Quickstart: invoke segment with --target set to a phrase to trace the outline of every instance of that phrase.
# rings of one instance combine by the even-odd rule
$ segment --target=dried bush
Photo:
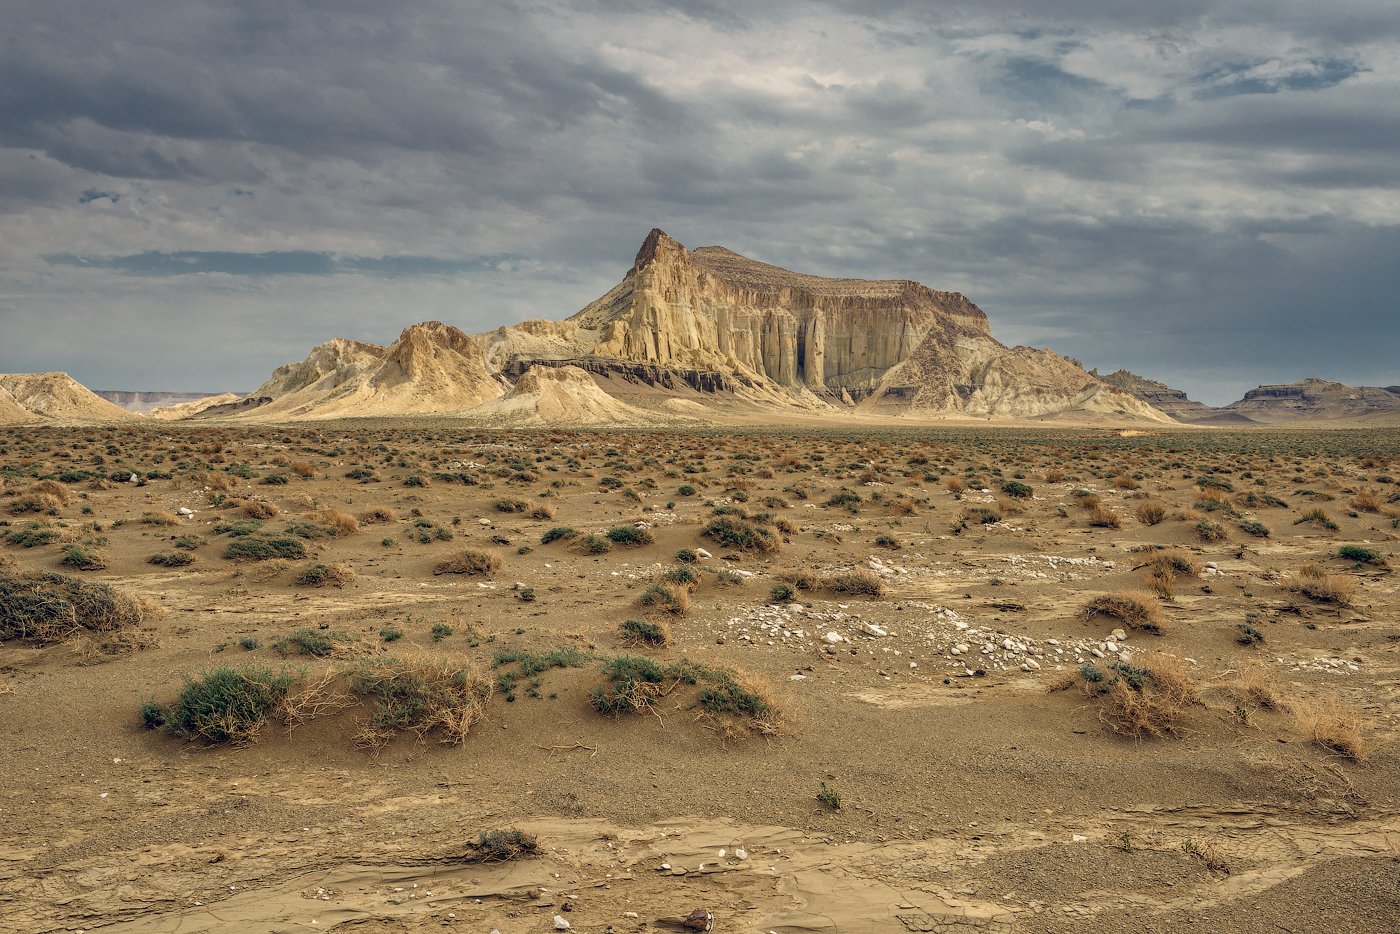
[[[885,592],[884,584],[880,577],[869,569],[858,568],[850,571],[838,572],[826,576],[823,580],[823,586],[827,589],[839,594],[852,595],[883,596]]]
[[[1162,502],[1153,500],[1139,505],[1135,511],[1135,516],[1140,523],[1149,526],[1155,526],[1165,519],[1167,512],[1167,506]]]
[[[1095,616],[1105,616],[1117,620],[1128,628],[1157,635],[1164,634],[1166,626],[1160,607],[1155,597],[1148,593],[1121,592],[1101,595],[1090,600],[1084,604],[1081,611],[1085,621],[1092,621]]]
[[[272,502],[264,500],[249,500],[242,505],[242,511],[247,518],[262,520],[273,518],[281,514],[281,509]]]
[[[414,655],[364,660],[352,681],[351,690],[357,695],[372,700],[373,706],[369,718],[361,724],[357,737],[357,743],[376,749],[381,748],[401,732],[412,732],[422,741],[435,731],[443,744],[462,745],[473,726],[483,718],[485,705],[493,690],[492,680],[482,674],[471,659]]]
[[[1144,653],[1134,657],[1132,663],[1115,662],[1101,668],[1090,662],[1080,667],[1077,679],[1085,695],[1096,704],[1099,718],[1116,733],[1137,739],[1184,735],[1186,715],[1191,707],[1200,703],[1199,695],[1181,661],[1169,655]]]
[[[676,616],[684,616],[688,611],[690,604],[690,593],[687,587],[664,584],[654,584],[646,587],[639,600],[641,605],[657,612],[661,612]]]
[[[1333,701],[1305,701],[1294,706],[1295,727],[1313,743],[1331,752],[1354,761],[1365,761],[1373,746],[1363,733],[1363,721],[1360,712]]]
[[[308,514],[308,518],[328,530],[333,537],[345,537],[357,533],[360,527],[357,519],[348,513],[337,510],[325,509]]]
[[[329,565],[319,563],[310,565],[301,571],[293,581],[297,586],[333,586],[341,588],[354,581],[357,577],[354,571],[346,565],[337,563]]]
[[[155,604],[105,584],[85,582],[62,574],[52,573],[12,574],[0,573],[0,640],[21,639],[43,644],[57,643],[85,633],[104,633],[136,627],[156,612]]]
[[[501,566],[501,559],[494,554],[469,549],[458,552],[439,562],[434,569],[434,574],[439,575],[451,573],[475,576],[491,577]]]
[[[1092,527],[1115,529],[1121,528],[1121,517],[1113,510],[1100,505],[1095,507],[1091,510],[1087,519],[1087,524]]]

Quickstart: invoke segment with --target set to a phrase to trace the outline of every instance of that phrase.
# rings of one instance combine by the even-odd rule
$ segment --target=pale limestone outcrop
[[[0,390],[5,394],[0,399],[0,423],[83,423],[141,421],[143,417],[99,397],[64,372],[24,374],[0,374]]]

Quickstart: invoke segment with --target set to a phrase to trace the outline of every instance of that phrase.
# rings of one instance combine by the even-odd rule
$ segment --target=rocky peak
[[[687,253],[685,248],[659,228],[653,228],[643,242],[634,260],[633,272],[641,271],[644,267],[660,260],[684,257]]]

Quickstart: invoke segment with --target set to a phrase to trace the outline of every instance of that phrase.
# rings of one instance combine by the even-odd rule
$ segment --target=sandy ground
[[[1400,929],[1400,761],[1394,741],[1400,692],[1400,597],[1390,569],[1331,557],[1342,544],[1363,545],[1396,563],[1400,432],[1146,432],[997,429],[736,429],[725,432],[493,432],[427,421],[246,428],[217,425],[0,431],[0,539],[40,522],[57,540],[34,547],[0,544],[12,571],[63,571],[153,599],[164,612],[145,621],[139,650],[107,655],[87,643],[0,642],[0,930],[249,931],[549,931],[559,916],[579,932],[671,930],[696,907],[713,913],[715,931],[1391,931]],[[356,744],[364,703],[287,728],[270,721],[250,746],[208,746],[143,728],[140,705],[174,700],[185,678],[225,666],[286,666],[315,674],[358,662],[277,652],[273,643],[302,626],[357,639],[359,652],[463,657],[496,678],[498,651],[578,649],[589,661],[495,693],[461,746],[401,737],[375,753]],[[1181,658],[1200,694],[1172,738],[1116,736],[1081,689],[1048,690],[1115,647],[1118,622],[1080,612],[1089,597],[1143,587],[1152,545],[1180,547],[1205,570],[1174,582],[1163,636],[1125,630],[1128,662],[1151,650]],[[674,690],[643,713],[604,717],[589,704],[604,658],[627,654],[740,668],[765,682],[783,713],[781,735],[724,739],[701,714],[693,691]],[[363,518],[357,532],[309,539],[305,560],[226,560],[230,535],[215,531],[268,501],[280,510],[261,530],[274,533],[329,507]],[[706,550],[687,614],[670,619],[669,647],[630,648],[618,633],[622,620],[651,617],[638,600],[685,548]],[[1331,701],[1358,715],[1369,754],[1360,762],[1313,743],[1292,711]],[[770,514],[790,529],[774,553],[736,551],[702,534],[717,509]],[[870,569],[884,585],[879,597],[808,590],[774,603],[780,572]],[[592,532],[642,523],[656,541],[591,556],[568,540],[540,543],[554,526]],[[536,857],[495,864],[472,860],[470,844],[481,832],[512,826],[538,836]],[[1350,606],[1314,601],[1287,584],[1309,562],[1353,582]],[[432,573],[439,561],[466,547],[499,555],[501,568],[488,578]],[[1246,665],[1266,671],[1286,709],[1266,709],[1230,689]],[[66,472],[67,501],[46,512],[13,513],[37,481]],[[1195,529],[1204,476],[1231,485],[1207,516],[1227,537],[1206,543]],[[355,572],[344,587],[296,585],[299,572],[323,562]],[[78,572],[59,563],[69,543],[103,554],[105,568]],[[1122,518],[1118,528],[1089,526],[1084,490]],[[195,562],[177,569],[147,563],[183,538]],[[554,507],[551,519],[496,508],[513,500]],[[1155,499],[1168,508],[1160,525],[1138,522],[1136,508]],[[823,784],[841,795],[839,811],[817,800]],[[1263,644],[1241,645],[1239,624],[1253,625]],[[1351,506],[1364,491],[1376,493],[1378,512]],[[1320,508],[1338,529],[1297,520]],[[1002,514],[990,525],[964,515],[982,507]],[[1013,478],[1032,487],[1023,499],[1002,490]],[[165,526],[141,518],[191,510]],[[1250,520],[1269,527],[1268,538],[1240,530]],[[843,490],[861,497],[853,506],[830,503]]]

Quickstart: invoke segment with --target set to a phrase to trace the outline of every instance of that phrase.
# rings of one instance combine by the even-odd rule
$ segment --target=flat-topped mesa
[[[741,369],[790,390],[805,390],[831,398],[872,393],[888,370],[907,359],[929,335],[989,337],[989,325],[981,310],[960,293],[935,291],[913,281],[843,279],[804,275],[747,258],[722,247],[704,247],[691,252],[657,228],[647,236],[628,274],[618,286],[569,320],[597,337],[590,352],[671,367]]]

